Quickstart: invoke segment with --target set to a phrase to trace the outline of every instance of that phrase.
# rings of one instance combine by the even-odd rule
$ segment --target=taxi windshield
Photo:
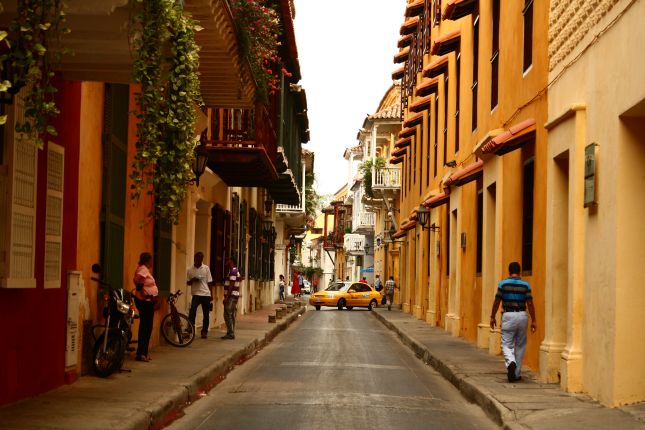
[[[345,291],[349,288],[349,284],[344,284],[346,283],[338,282],[340,283],[335,283],[326,288],[326,291]]]

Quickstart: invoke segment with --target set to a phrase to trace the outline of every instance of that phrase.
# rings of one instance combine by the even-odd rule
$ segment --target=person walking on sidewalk
[[[300,290],[301,286],[299,283],[299,274],[297,270],[294,270],[294,272],[292,278],[292,283],[291,292],[295,299],[296,298],[300,296],[301,288]]]
[[[496,296],[493,305],[490,322],[491,330],[496,327],[496,314],[501,302],[503,309],[501,324],[502,350],[507,370],[507,377],[509,382],[521,380],[521,370],[523,358],[526,349],[528,318],[526,311],[528,309],[531,319],[531,331],[536,332],[536,321],[530,285],[520,278],[521,268],[519,262],[513,262],[509,264],[509,277],[499,282]]]
[[[282,302],[286,301],[285,300],[285,289],[286,287],[284,275],[280,274],[282,275],[279,275],[279,300]]]
[[[204,256],[202,252],[197,252],[194,256],[194,264],[187,269],[187,285],[191,286],[191,291],[192,299],[189,314],[189,319],[195,328],[195,322],[197,309],[201,304],[203,316],[203,320],[201,332],[201,337],[205,339],[207,338],[209,326],[209,314],[211,306],[212,298],[210,287],[213,282],[212,276],[209,267],[202,263]]]
[[[222,339],[235,339],[235,322],[237,307],[237,303],[240,297],[240,283],[241,277],[236,265],[236,260],[231,256],[226,263],[229,269],[224,285],[225,285],[224,300],[224,317],[227,328],[227,332],[226,335],[222,336]]]
[[[139,313],[138,345],[136,353],[136,361],[149,362],[150,358],[148,355],[149,343],[152,332],[155,307],[155,301],[158,301],[158,296],[159,292],[154,278],[151,273],[153,262],[152,254],[144,251],[140,256],[133,280],[135,285],[134,300]]]
[[[374,287],[377,292],[381,292],[382,288],[383,288],[381,280],[379,275],[377,274],[375,277]]]
[[[385,286],[385,294],[387,306],[389,311],[391,310],[391,306],[393,301],[394,291],[395,288],[399,288],[395,284],[393,276],[390,276],[388,280],[386,281]]]

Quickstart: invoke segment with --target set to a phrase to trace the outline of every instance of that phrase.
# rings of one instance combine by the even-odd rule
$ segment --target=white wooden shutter
[[[59,145],[49,142],[47,152],[47,188],[46,211],[44,263],[44,288],[61,288],[61,270],[62,234],[63,222],[64,148]]]
[[[36,211],[37,161],[38,151],[34,141],[21,134],[13,133],[10,161],[7,178],[11,192],[9,196],[11,207],[7,222],[10,227],[8,233],[9,237],[5,260],[8,263],[6,277],[1,280],[0,286],[10,288],[36,288],[36,281],[34,275]],[[20,92],[15,99],[14,110],[14,122],[24,122],[24,103]]]

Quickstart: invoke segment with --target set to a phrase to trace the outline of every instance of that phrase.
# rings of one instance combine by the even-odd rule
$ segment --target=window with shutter
[[[46,211],[45,238],[44,288],[60,288],[61,284],[61,262],[62,240],[63,216],[63,202],[64,154],[64,148],[56,144],[49,142],[47,152],[47,188]]]
[[[246,201],[243,201],[240,207],[240,229],[239,227],[240,232],[239,243],[240,249],[239,253],[240,257],[238,263],[238,268],[242,276],[247,276],[247,268],[246,264],[247,250],[246,238],[247,232],[247,212],[248,206]]]
[[[7,138],[3,158],[6,162],[1,170],[0,190],[2,194],[3,203],[0,209],[3,233],[0,242],[0,253],[2,260],[0,267],[0,286],[7,288],[36,288],[36,281],[34,272],[36,220],[37,162],[38,151],[33,140],[22,134],[14,133],[14,124],[24,120],[24,102],[22,96],[24,89],[16,96],[13,108],[13,123],[9,127],[10,121],[5,127]]]

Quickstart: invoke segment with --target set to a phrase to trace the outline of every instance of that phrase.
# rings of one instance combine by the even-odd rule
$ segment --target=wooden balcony
[[[335,231],[328,234],[324,241],[323,246],[324,250],[334,250],[339,249],[344,247],[344,231]]]
[[[376,170],[374,170],[372,177],[372,188],[374,192],[399,191],[401,186],[401,172],[399,168],[389,167]]]
[[[257,109],[217,109],[213,112],[211,128],[214,137],[206,142],[209,158],[207,165],[214,172],[229,186],[256,187],[265,187],[278,179],[278,174],[275,167],[277,154],[276,145],[276,134],[269,113],[265,107],[258,105]]]
[[[129,84],[133,82],[133,61],[135,57],[129,27],[136,12],[130,0],[66,0],[66,24],[72,32],[61,37],[60,47],[70,48],[75,55],[63,55],[57,69],[65,79]],[[238,52],[234,21],[228,0],[183,0],[183,7],[199,24],[204,29],[196,33],[196,41],[200,48],[200,79],[202,96],[206,106],[253,107],[255,95],[255,85],[248,63]],[[3,0],[3,10],[0,16],[0,26],[6,29],[14,17],[18,0]]]
[[[361,210],[353,214],[353,231],[356,233],[364,233],[369,232],[374,230],[375,220],[375,213]]]

